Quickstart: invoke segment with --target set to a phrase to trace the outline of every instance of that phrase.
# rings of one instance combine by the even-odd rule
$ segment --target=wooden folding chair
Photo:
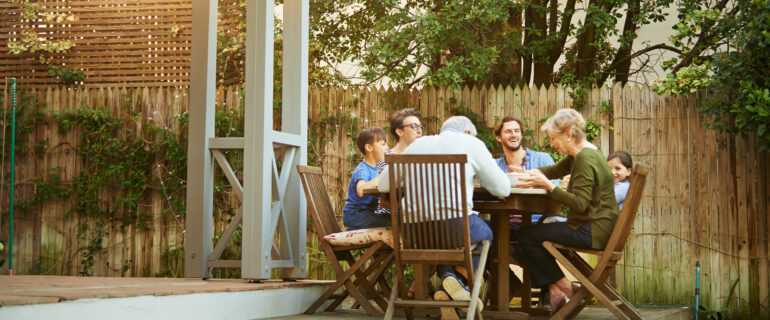
[[[467,202],[467,193],[465,181],[467,156],[463,155],[386,155],[385,159],[389,166],[390,197],[395,251],[396,277],[389,301],[385,319],[391,319],[396,308],[404,307],[408,319],[413,319],[412,308],[438,308],[442,307],[467,308],[467,318],[472,320],[475,315],[481,320],[481,314],[477,307],[477,298],[480,290],[482,276],[491,241],[482,241],[481,259],[479,269],[474,271],[472,265]],[[415,299],[407,299],[407,291],[404,276],[404,268],[406,264],[415,264],[415,280],[419,288],[424,288],[427,277],[420,271],[428,269],[424,265],[464,265],[470,271],[468,281],[471,285],[471,301],[437,301],[425,299],[420,290],[416,290]]]
[[[318,236],[320,246],[338,277],[337,281],[322,294],[304,313],[312,314],[325,302],[330,299],[334,300],[324,311],[334,311],[347,296],[352,296],[358,304],[370,315],[381,316],[387,307],[387,302],[383,296],[376,292],[373,284],[379,283],[384,291],[389,289],[384,278],[384,272],[393,260],[394,254],[392,249],[383,241],[360,245],[336,246],[325,240],[324,236],[341,231],[333,210],[323,179],[321,168],[297,165],[298,171],[308,203],[308,210],[312,217],[314,230]],[[350,267],[345,271],[341,265],[340,261],[346,261]],[[363,254],[356,258],[352,252],[363,250]],[[374,300],[381,310],[377,309],[370,303],[370,299]],[[340,287],[344,287],[343,293],[339,294],[334,294]],[[369,264],[365,263],[371,260]]]
[[[628,193],[609,240],[603,250],[591,250],[574,248],[548,241],[543,242],[543,246],[583,285],[578,291],[573,293],[573,299],[558,311],[550,319],[562,319],[575,317],[583,308],[580,302],[594,296],[619,319],[643,319],[639,313],[627,300],[622,297],[612,285],[606,282],[609,276],[613,271],[617,262],[622,258],[623,251],[632,228],[641,199],[649,169],[639,164],[634,168]],[[598,255],[598,262],[595,268],[591,268],[589,264],[579,256],[577,252]]]

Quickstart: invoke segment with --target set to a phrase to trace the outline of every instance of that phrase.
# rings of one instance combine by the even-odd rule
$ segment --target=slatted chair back
[[[385,277],[385,272],[393,259],[394,253],[382,240],[371,243],[348,245],[332,245],[323,238],[327,235],[340,232],[341,229],[335,215],[325,186],[321,168],[297,165],[297,169],[306,195],[308,206],[313,222],[313,227],[319,239],[319,245],[337,276],[337,281],[328,288],[304,313],[311,314],[329,300],[334,300],[324,309],[331,312],[344,301],[350,295],[369,315],[382,316],[382,310],[387,309],[387,302],[381,294],[375,290],[373,284],[378,283],[385,289],[389,291]],[[374,300],[381,310],[376,309],[371,303],[370,299]],[[349,267],[346,271],[341,264],[344,260]],[[344,289],[342,294],[337,294],[339,287]],[[358,253],[363,250],[362,254]]]
[[[401,255],[404,260],[419,259],[418,255],[425,258],[441,259],[458,264],[465,261],[464,249],[470,247],[470,240],[468,236],[468,227],[467,192],[465,184],[465,165],[467,161],[467,155],[387,155],[386,160],[389,164],[390,181],[397,182],[390,184],[392,199],[400,199],[390,203],[397,214],[393,220],[395,234],[400,234]]]
[[[466,168],[468,160],[466,154],[409,154],[407,155],[386,155],[385,160],[388,164],[389,190],[395,253],[397,284],[401,299],[396,298],[396,291],[392,292],[385,319],[392,317],[394,309],[398,306],[406,306],[407,319],[411,319],[411,307],[419,306],[429,308],[452,307],[467,308],[467,318],[480,317],[480,309],[475,298],[468,301],[446,301],[424,300],[420,293],[425,286],[426,276],[423,272],[426,265],[460,265],[466,268],[471,297],[476,297],[480,294],[481,278],[489,248],[489,241],[481,241],[481,262],[477,270],[473,270],[469,226],[469,191],[466,184],[467,175]],[[406,299],[406,288],[403,275],[406,264],[415,264],[416,299]]]
[[[298,166],[298,172],[307,198],[308,208],[312,218],[315,231],[321,239],[327,235],[340,232],[341,229],[334,213],[334,211],[324,183],[321,169],[317,167],[302,166]]]
[[[646,179],[650,169],[641,165],[636,165],[630,178],[630,186],[622,209],[619,214],[611,236],[605,248],[605,251],[622,252],[629,238],[642,198],[643,193],[646,183]]]

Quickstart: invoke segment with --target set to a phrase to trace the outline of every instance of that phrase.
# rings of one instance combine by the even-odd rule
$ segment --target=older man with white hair
[[[510,181],[507,177],[498,167],[492,155],[481,140],[475,137],[477,133],[476,128],[468,118],[463,116],[452,116],[444,122],[439,135],[425,136],[416,140],[405,149],[401,154],[466,154],[468,161],[466,165],[466,179],[467,201],[469,216],[470,242],[475,243],[485,240],[493,240],[493,235],[491,229],[477,214],[471,210],[474,185],[474,177],[478,179],[481,186],[495,196],[503,198],[508,196],[511,191]],[[453,300],[471,300],[469,291],[451,265],[442,265],[437,268],[442,280],[442,286]],[[378,188],[379,192],[389,192],[388,167],[380,175]],[[440,290],[434,295],[434,299],[446,299],[446,294]],[[478,256],[474,256],[473,265],[475,270],[478,266]],[[442,320],[447,315],[442,311]]]

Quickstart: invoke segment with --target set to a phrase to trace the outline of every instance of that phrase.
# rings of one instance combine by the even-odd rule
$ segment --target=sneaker
[[[440,308],[441,314],[441,320],[459,320],[459,317],[455,309],[456,308],[445,307]],[[435,292],[433,298],[437,301],[449,301],[450,299],[449,295],[443,290],[439,290]]]
[[[454,274],[449,274],[442,279],[442,287],[449,295],[454,301],[471,301],[470,291]],[[479,312],[483,310],[483,304],[480,298],[477,297],[477,307]],[[460,310],[465,310],[465,307]]]

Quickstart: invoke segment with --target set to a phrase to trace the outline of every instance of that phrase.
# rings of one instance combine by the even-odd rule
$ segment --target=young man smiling
[[[544,166],[553,165],[554,161],[549,154],[532,150],[522,146],[523,134],[524,129],[520,120],[510,116],[506,116],[494,127],[494,133],[497,141],[501,144],[503,151],[503,156],[496,160],[498,165],[503,172],[519,172],[536,168]]]

